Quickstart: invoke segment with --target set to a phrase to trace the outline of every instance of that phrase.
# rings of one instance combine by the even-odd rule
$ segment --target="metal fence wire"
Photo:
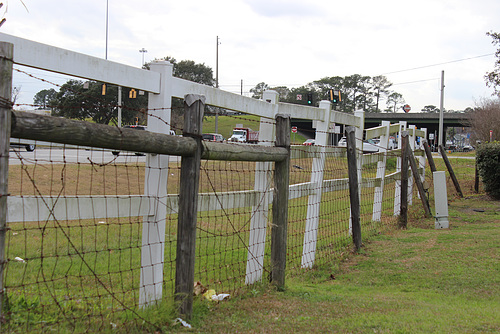
[[[143,331],[161,331],[162,327],[151,319],[151,309],[143,308],[141,291],[147,284],[143,280],[144,273],[151,271],[155,276],[158,265],[162,268],[160,284],[162,302],[152,306],[154,312],[167,312],[174,300],[178,248],[179,192],[181,185],[181,157],[172,155],[164,162],[165,156],[151,152],[144,154],[150,148],[114,153],[110,149],[35,141],[36,151],[26,153],[23,148],[10,148],[8,161],[8,206],[3,279],[3,297],[2,332],[94,332],[116,330],[128,332]],[[236,294],[246,286],[269,278],[273,269],[271,261],[271,241],[275,161],[206,160],[201,160],[195,245],[194,293],[202,295],[206,292]],[[287,276],[297,276],[314,267],[335,265],[352,246],[352,231],[346,147],[292,145],[290,149],[289,190],[286,259]],[[388,150],[383,159],[379,155],[363,154],[360,144],[357,153],[359,160],[361,229],[365,237],[396,225],[400,195],[399,188],[400,150]],[[153,109],[141,112],[169,126]],[[274,127],[274,119],[261,120],[255,126]],[[416,202],[415,188],[410,181],[410,201]],[[233,143],[220,143],[237,151],[243,146]],[[160,207],[166,214],[159,217],[154,215]],[[148,235],[161,235],[164,239],[148,239]],[[425,160],[419,160],[419,168],[425,169]],[[162,248],[161,256],[152,250]],[[255,121],[241,116],[237,120]],[[275,144],[270,139],[263,146]],[[152,262],[145,265],[144,258]],[[251,145],[256,149],[263,145]]]

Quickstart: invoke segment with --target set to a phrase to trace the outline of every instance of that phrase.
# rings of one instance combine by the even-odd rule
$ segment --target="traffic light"
[[[137,93],[135,89],[131,89],[129,93],[129,98],[131,99],[135,99],[137,95]]]
[[[335,90],[331,89],[329,90],[328,99],[333,103],[339,103],[341,100],[341,93],[339,90]]]
[[[312,105],[313,103],[313,94],[311,93],[307,93],[307,103],[308,105]]]

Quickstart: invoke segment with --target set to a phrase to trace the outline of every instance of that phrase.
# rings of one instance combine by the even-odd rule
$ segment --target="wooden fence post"
[[[401,188],[400,192],[401,196],[400,204],[399,227],[402,228],[407,228],[408,212],[408,153],[407,153],[410,148],[409,143],[409,136],[408,131],[403,131],[401,137],[402,142],[401,161]]]
[[[356,251],[360,249],[362,245],[360,219],[360,198],[359,193],[358,172],[358,168],[356,158],[357,152],[356,148],[355,127],[350,126],[346,128],[347,144],[347,158],[348,164],[349,186],[352,228],[352,236]]]
[[[8,181],[9,153],[10,143],[11,115],[12,105],[11,100],[13,56],[13,45],[9,43],[0,43],[0,330],[4,317],[3,311],[4,305],[5,292],[3,279],[4,275],[4,267],[6,263],[5,242],[6,232],[7,226],[6,222],[7,216]]]
[[[272,209],[273,221],[271,232],[271,269],[272,267],[271,279],[272,283],[280,289],[283,289],[285,285],[285,272],[286,264],[287,242],[288,210],[289,186],[290,162],[290,154],[288,158],[283,161],[275,163],[273,205]],[[290,128],[291,120],[289,115],[278,114],[276,118],[276,147],[285,147],[290,153]]]
[[[474,187],[475,193],[479,193],[479,171],[477,162],[477,158],[475,161],[475,180]]]
[[[429,146],[426,140],[423,142],[425,153],[427,157],[431,171],[432,173],[436,171],[437,171],[435,163]]]
[[[432,217],[428,200],[427,199],[422,181],[420,176],[418,173],[418,167],[413,154],[411,150],[407,150],[407,154],[408,154],[407,158],[409,161],[412,171],[413,176],[417,186],[422,203],[424,208],[425,214],[428,218]]]
[[[461,188],[455,174],[444,149],[442,145],[440,143],[439,148],[440,152],[447,168],[452,180],[456,190],[461,198],[463,198],[463,194],[461,190]]]
[[[175,282],[175,299],[179,304],[179,314],[189,319],[192,313],[195,259],[195,250],[199,178],[201,161],[202,147],[201,139],[202,129],[202,121],[205,103],[205,97],[193,94],[187,94],[184,99],[185,112],[183,136],[193,137],[197,141],[198,147],[196,153],[192,156],[182,157],[181,162],[180,178],[178,220],[176,269]]]

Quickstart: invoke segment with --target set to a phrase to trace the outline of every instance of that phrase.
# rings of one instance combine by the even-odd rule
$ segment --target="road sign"
[[[298,94],[297,93],[296,100],[302,100],[302,94]]]
[[[411,109],[410,105],[407,104],[403,106],[403,109],[407,114]]]
[[[297,128],[298,127],[294,126],[291,128],[292,132],[293,133],[297,133]]]

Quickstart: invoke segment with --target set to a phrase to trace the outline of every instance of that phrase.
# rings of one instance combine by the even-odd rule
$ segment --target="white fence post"
[[[384,135],[380,136],[379,152],[383,153],[382,160],[377,162],[376,178],[380,180],[380,186],[376,186],[374,192],[374,198],[372,218],[373,221],[381,221],[382,206],[385,178],[387,155],[387,149],[389,141],[390,133],[390,121],[382,121],[382,126],[386,127]]]
[[[397,177],[395,183],[394,208],[394,216],[399,216],[400,214],[401,196],[401,178],[399,175],[399,179]],[[400,121],[399,124],[400,126],[398,134],[398,149],[402,150],[402,132],[407,130],[406,129],[406,121]],[[401,170],[401,165],[402,161],[400,156],[397,159],[396,168],[396,172],[400,172],[399,173],[400,176]]]
[[[301,265],[302,268],[310,268],[314,265],[317,239],[317,233],[322,193],[323,174],[324,170],[326,146],[328,142],[328,132],[331,114],[331,103],[328,101],[321,101],[319,107],[324,110],[324,117],[322,121],[316,121],[316,128],[315,143],[319,146],[318,155],[313,158],[311,176],[311,193],[308,197],[308,201],[305,232],[304,234],[303,251]]]
[[[165,204],[167,195],[167,182],[169,157],[165,155],[157,155],[147,154],[145,170],[145,194],[149,199],[150,206],[149,215],[143,217],[140,287],[139,292],[139,305],[143,307],[162,299],[165,236],[165,221],[167,213],[167,208]],[[161,92],[157,94],[149,93],[148,131],[168,134],[170,129],[171,111],[171,86],[173,65],[166,61],[158,61],[151,64],[151,71],[159,72],[161,76]]]
[[[245,284],[252,284],[262,279],[266,233],[269,211],[270,197],[266,190],[270,188],[270,173],[272,166],[272,162],[257,162],[255,174],[254,189],[258,192],[261,199],[258,206],[253,206],[251,219],[245,281]],[[259,141],[261,145],[270,146],[274,140],[275,136],[275,128],[272,120],[267,118],[261,118],[259,133]],[[279,96],[276,91],[268,90],[263,93],[263,100],[273,104],[278,104]]]

